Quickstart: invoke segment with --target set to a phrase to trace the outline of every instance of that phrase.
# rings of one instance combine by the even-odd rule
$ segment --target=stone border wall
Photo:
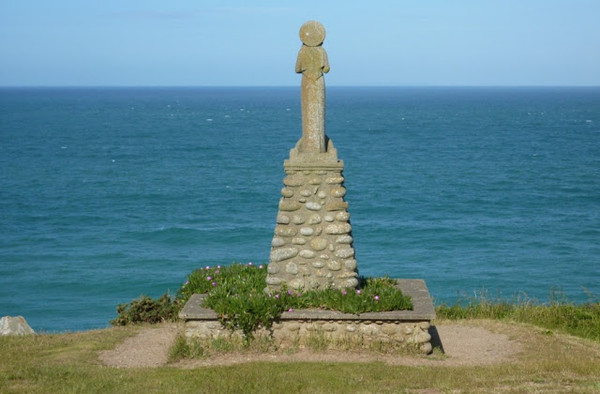
[[[279,321],[274,323],[271,331],[261,330],[256,333],[256,337],[270,337],[279,348],[288,348],[296,346],[304,346],[314,341],[326,341],[328,348],[344,348],[352,346],[364,347],[415,348],[425,354],[431,353],[432,347],[429,331],[430,323],[435,317],[433,304],[424,281],[417,279],[398,280],[398,285],[405,294],[411,296],[414,310],[366,313],[359,315],[347,314],[335,311],[317,310],[302,310],[283,313]],[[222,327],[214,311],[202,307],[203,295],[196,294],[191,297],[178,316],[185,321],[184,331],[186,338],[211,339],[222,337],[241,336],[240,332],[232,333]]]

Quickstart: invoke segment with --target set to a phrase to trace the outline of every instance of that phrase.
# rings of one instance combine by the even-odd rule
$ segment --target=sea
[[[189,273],[201,267],[239,263],[267,264],[284,175],[283,162],[301,135],[300,91],[298,87],[191,88],[0,88],[0,315],[22,315],[37,332],[61,332],[105,328],[116,315],[116,306],[141,296],[175,295]],[[344,176],[360,275],[424,279],[436,304],[467,302],[475,297],[499,300],[597,302],[600,296],[600,87],[327,87],[326,131],[344,162]]]

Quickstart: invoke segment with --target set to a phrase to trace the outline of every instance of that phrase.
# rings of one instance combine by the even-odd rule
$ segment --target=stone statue
[[[325,30],[322,24],[316,21],[308,21],[300,28],[300,38],[303,43],[298,55],[295,71],[302,74],[301,91],[302,121],[302,140],[298,147],[300,152],[324,153],[327,149],[325,132],[325,83],[323,73],[327,73],[330,69],[326,51],[322,46],[325,36]]]

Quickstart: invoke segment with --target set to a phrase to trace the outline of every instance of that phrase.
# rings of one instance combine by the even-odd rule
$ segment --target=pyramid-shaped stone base
[[[331,288],[354,288],[358,285],[357,263],[355,257],[348,204],[344,199],[346,193],[343,174],[343,161],[337,159],[337,152],[330,140],[326,153],[313,153],[299,152],[298,147],[291,150],[289,159],[284,164],[286,176],[283,181],[282,197],[279,204],[279,208],[268,268],[267,286],[269,290],[278,290],[285,284],[291,289],[298,291]]]

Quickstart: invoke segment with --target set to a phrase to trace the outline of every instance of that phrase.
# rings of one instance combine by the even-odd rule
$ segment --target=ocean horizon
[[[0,315],[23,315],[36,331],[74,331],[106,327],[116,315],[115,307],[143,294],[159,296],[166,291],[173,295],[193,269],[239,262],[267,263],[284,174],[283,162],[301,135],[300,87],[164,87],[0,87]],[[575,303],[597,301],[600,296],[600,87],[458,87],[454,86],[350,87],[328,86],[326,130],[345,165],[344,174],[359,271],[361,275],[424,279],[436,304],[457,302],[481,293],[501,299],[530,298],[544,302],[563,296]]]

